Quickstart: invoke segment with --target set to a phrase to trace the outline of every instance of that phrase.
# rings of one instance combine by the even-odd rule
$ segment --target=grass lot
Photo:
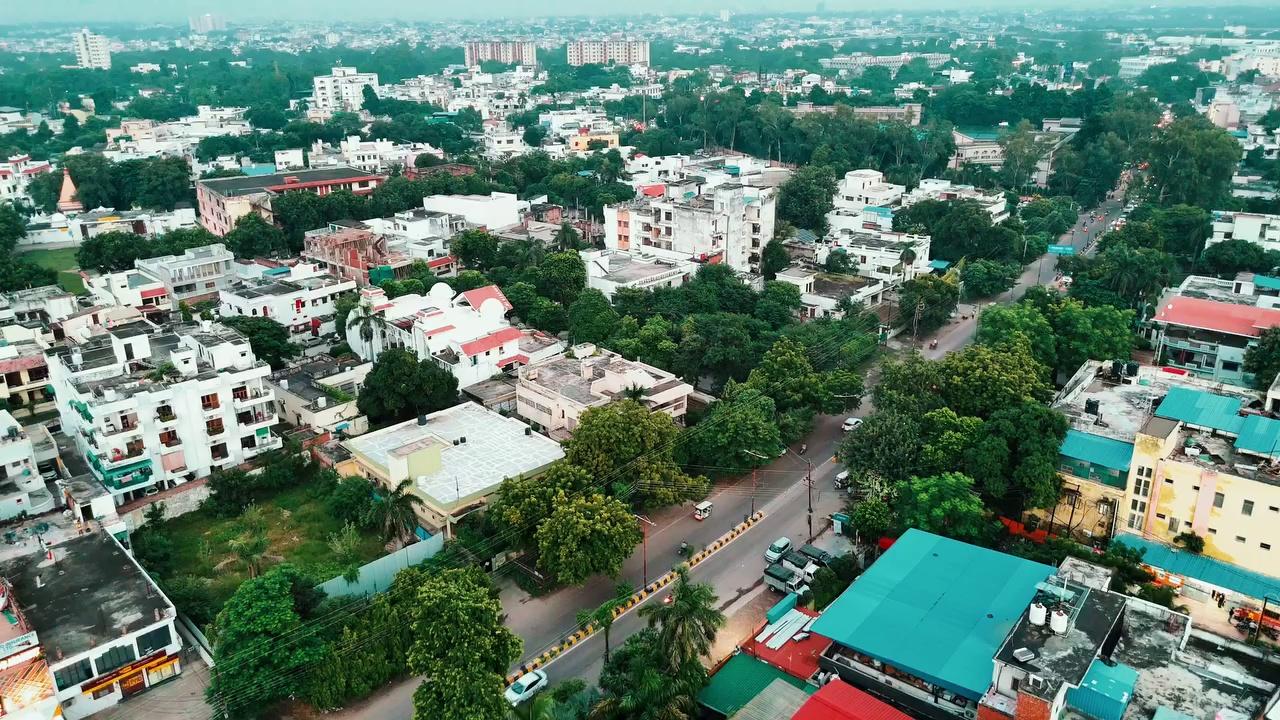
[[[58,249],[35,250],[22,253],[22,258],[33,262],[38,265],[58,272],[58,284],[69,292],[80,294],[86,291],[78,273],[74,270],[77,266],[76,255],[77,248],[71,247]]]
[[[341,529],[341,523],[327,512],[323,500],[315,498],[310,487],[299,487],[284,492],[260,504],[267,521],[267,534],[270,540],[269,556],[278,556],[295,565],[319,582],[324,582],[340,574],[342,569],[333,560],[328,538]],[[246,569],[234,561],[220,568],[220,564],[233,557],[228,545],[244,532],[237,518],[220,518],[203,511],[195,511],[164,521],[163,532],[172,542],[174,566],[179,574],[189,574],[209,579],[211,598],[219,608],[247,577]],[[366,563],[385,554],[382,541],[370,530],[364,534],[360,548],[360,563]],[[264,571],[279,560],[269,558],[264,564]]]

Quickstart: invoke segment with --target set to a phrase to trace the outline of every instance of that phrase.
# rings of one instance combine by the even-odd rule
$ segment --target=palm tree
[[[904,283],[907,279],[907,272],[909,267],[914,263],[917,258],[917,254],[915,250],[914,246],[909,246],[902,251],[900,258],[903,268],[903,277]]]
[[[672,601],[667,604],[654,604],[641,609],[640,614],[648,619],[649,626],[657,628],[662,641],[662,647],[667,648],[670,654],[671,666],[678,669],[687,663],[709,654],[719,628],[725,624],[725,617],[716,607],[717,597],[710,585],[702,583],[690,583],[686,569],[682,567],[679,571],[679,576],[671,591]]]
[[[229,542],[229,548],[233,555],[234,560],[245,567],[247,574],[250,579],[257,577],[261,570],[269,545],[269,538],[264,535],[255,535],[251,533],[246,533]]]
[[[547,692],[542,692],[531,700],[515,707],[510,710],[509,717],[515,720],[556,720],[560,704]]]
[[[637,384],[632,384],[622,389],[620,395],[620,399],[628,399],[640,402],[644,399],[647,389]]]
[[[599,624],[603,632],[605,648],[604,653],[604,661],[608,663],[610,655],[610,631],[615,618],[615,611],[634,591],[632,587],[625,583],[620,583],[616,589],[615,597],[605,602],[593,609],[582,610],[577,613],[577,621],[580,627],[585,628],[592,624]]]
[[[401,482],[386,495],[381,498],[376,508],[385,540],[402,540],[412,534],[418,523],[416,509],[424,504],[423,499],[412,492],[413,481],[410,477]]]
[[[364,301],[348,315],[346,329],[358,328],[359,334],[365,344],[372,350],[371,344],[378,326],[378,317],[372,305],[368,301]]]

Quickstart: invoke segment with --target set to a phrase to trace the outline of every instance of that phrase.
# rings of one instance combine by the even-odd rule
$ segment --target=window
[[[1219,492],[1215,492],[1214,497],[1213,503],[1213,507],[1218,508],[1222,508],[1225,500],[1224,494]]]
[[[1268,508],[1271,512],[1275,512],[1280,513],[1280,507],[1276,506],[1269,506]]]
[[[1137,473],[1138,477],[1146,478],[1149,479],[1153,477],[1153,468],[1142,466],[1137,467]]]
[[[139,636],[137,640],[138,651],[140,655],[144,656],[154,651],[162,649],[171,644],[172,638],[170,628],[167,624],[154,630]]]
[[[1240,363],[1235,361],[1227,361],[1225,360],[1220,362],[1221,370],[1231,372],[1237,372],[1240,368]]]
[[[1214,528],[1207,528],[1208,533],[1211,534],[1216,535],[1218,531]]]
[[[1134,483],[1134,494],[1144,498],[1149,496],[1150,492],[1150,480],[1140,477],[1136,477]],[[1142,468],[1139,468],[1139,472],[1141,472]]]
[[[1268,543],[1260,543],[1259,545],[1261,549],[1269,551],[1271,549],[1271,545]]]
[[[1246,516],[1251,516],[1253,512],[1254,506],[1254,502],[1250,500],[1243,500],[1241,513]]]
[[[1168,528],[1170,533],[1177,533],[1180,526],[1180,522],[1177,518],[1173,517],[1169,517],[1168,522]]]
[[[55,672],[54,677],[58,689],[63,690],[76,686],[94,676],[93,670],[87,657],[78,662]]]
[[[118,645],[108,650],[94,659],[94,664],[97,669],[98,674],[103,674],[132,662],[137,659],[132,645]]]
[[[1158,512],[1156,515],[1157,519],[1164,520],[1168,517],[1166,515]]]
[[[1236,542],[1241,543],[1242,543],[1246,542],[1246,538],[1242,536],[1236,536],[1235,538]]]
[[[1169,485],[1173,485],[1174,483],[1173,479],[1171,478],[1165,478],[1163,482]]]

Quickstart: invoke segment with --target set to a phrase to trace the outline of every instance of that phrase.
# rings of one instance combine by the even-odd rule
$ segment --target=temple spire
[[[65,214],[83,212],[84,208],[83,204],[79,201],[76,187],[71,177],[68,169],[64,167],[64,176],[59,199],[57,203],[57,210]]]

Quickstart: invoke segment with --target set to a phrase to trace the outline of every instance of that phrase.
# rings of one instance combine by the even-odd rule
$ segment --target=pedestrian
[[[1224,606],[1225,602],[1225,596],[1220,593],[1218,599],[1218,607],[1221,608]]]

